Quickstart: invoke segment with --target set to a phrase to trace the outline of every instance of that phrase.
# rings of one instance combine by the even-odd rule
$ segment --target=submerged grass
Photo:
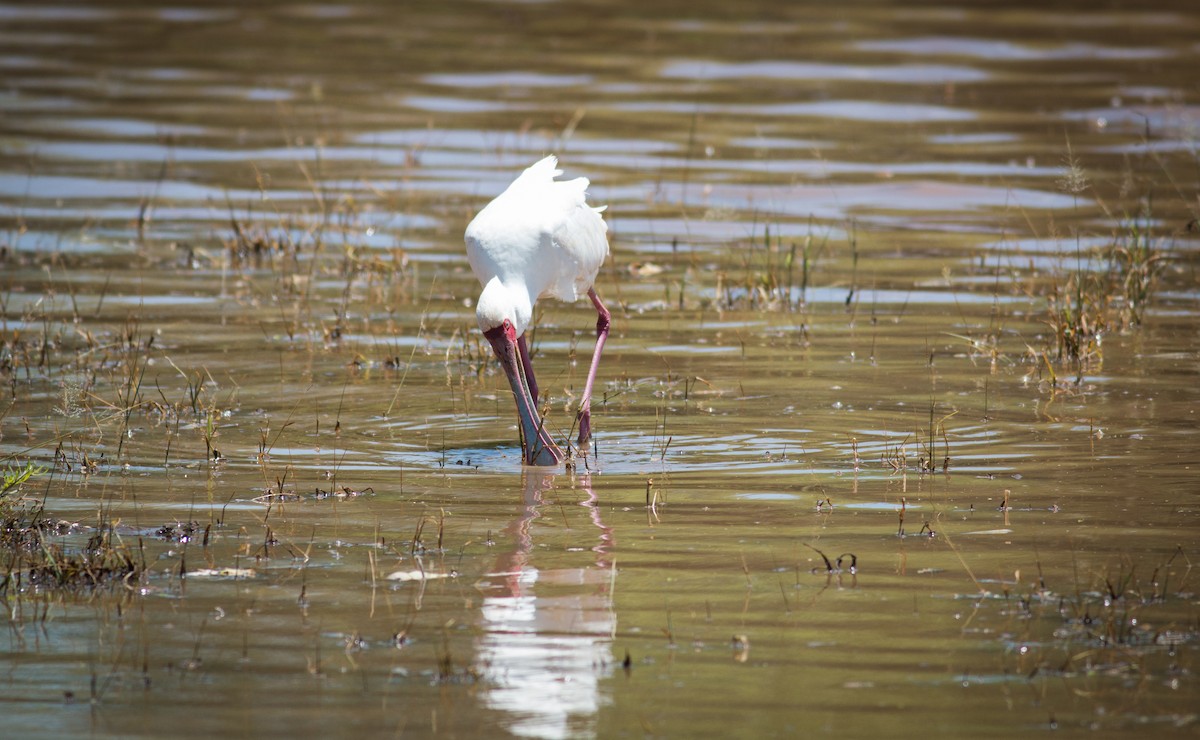
[[[1139,574],[1139,564],[1126,555],[1117,563],[1094,573],[1088,583],[1076,582],[1071,588],[1058,592],[1047,584],[1038,564],[1038,574],[1025,594],[1016,594],[1006,587],[1000,595],[1008,606],[1000,614],[1010,620],[1005,636],[1018,673],[1030,678],[1040,675],[1055,675],[1063,677],[1138,676],[1174,682],[1191,671],[1179,649],[1200,640],[1189,585],[1193,562],[1181,545],[1167,559],[1154,565],[1147,577]]]

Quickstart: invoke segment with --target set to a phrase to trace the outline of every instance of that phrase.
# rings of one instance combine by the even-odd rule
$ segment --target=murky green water
[[[20,490],[62,525],[48,540],[76,554],[100,530],[147,572],[100,588],[64,589],[33,583],[28,551],[3,549],[5,628],[0,657],[5,732],[15,736],[277,734],[596,736],[996,736],[1028,732],[1195,734],[1197,711],[1198,422],[1200,14],[1185,1],[1084,6],[522,3],[167,6],[149,3],[0,5],[0,453],[11,468],[31,461],[47,469]],[[595,448],[565,471],[521,470],[511,395],[477,331],[461,232],[472,215],[526,165],[552,151],[607,209],[614,256],[596,284],[615,314],[594,409]],[[556,436],[566,437],[587,368],[594,313],[549,302],[539,306],[535,361]],[[1087,298],[1109,324],[1081,361],[1060,358],[1053,325],[1097,283],[1108,289]],[[1126,292],[1122,262],[1143,245],[1152,252],[1149,302]]]

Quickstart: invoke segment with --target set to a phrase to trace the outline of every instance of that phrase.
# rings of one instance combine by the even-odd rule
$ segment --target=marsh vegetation
[[[1064,14],[1034,7],[971,9],[692,4],[687,11],[616,5],[414,6],[402,20],[374,5],[185,8],[132,2],[118,7],[7,7],[0,135],[0,562],[6,731],[21,736],[308,733],[564,736],[1007,735],[1034,730],[1194,733],[1198,623],[1195,599],[1200,209],[1197,15],[1182,1]],[[461,245],[467,220],[520,169],[550,151],[606,205],[614,255],[597,280],[614,320],[593,408],[594,443],[556,472],[522,469],[508,388],[474,322],[475,284]],[[544,304],[531,335],[552,436],[569,437],[595,331],[591,308]]]

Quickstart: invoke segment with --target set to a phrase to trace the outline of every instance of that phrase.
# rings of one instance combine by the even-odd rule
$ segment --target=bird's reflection
[[[526,470],[523,481],[524,499],[519,514],[504,531],[504,539],[512,548],[498,557],[493,573],[478,585],[483,595],[481,635],[477,655],[479,673],[486,678],[484,700],[489,707],[505,712],[504,725],[513,733],[524,737],[557,738],[595,735],[596,712],[605,701],[598,686],[611,665],[611,644],[616,624],[611,592],[615,571],[610,562],[612,530],[603,523],[589,477],[573,478],[562,493],[569,496],[572,489],[582,491],[590,523],[585,530],[574,526],[567,535],[581,547],[591,541],[595,557],[574,567],[539,567],[538,563],[558,556],[562,551],[548,551],[545,557],[534,557],[533,523],[543,515],[544,497],[555,488],[555,474]]]

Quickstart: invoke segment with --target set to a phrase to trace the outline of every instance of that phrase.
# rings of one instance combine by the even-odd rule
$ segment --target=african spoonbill
[[[539,397],[525,334],[531,322],[536,301],[546,295],[571,303],[586,293],[598,312],[596,344],[577,415],[579,444],[582,448],[591,436],[590,399],[599,361],[610,326],[610,314],[592,286],[608,253],[607,226],[599,214],[605,207],[591,208],[586,201],[587,178],[564,181],[554,180],[562,173],[553,154],[528,167],[506,189],[479,212],[466,229],[465,238],[468,260],[483,289],[476,306],[477,322],[505,371],[517,405],[524,463],[548,467],[562,462],[565,456],[547,432],[537,406]]]

